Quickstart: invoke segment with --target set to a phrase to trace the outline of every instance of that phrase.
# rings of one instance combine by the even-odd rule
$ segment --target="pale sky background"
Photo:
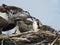
[[[16,6],[21,8],[30,12],[31,15],[39,19],[42,23],[50,26],[58,30],[60,30],[60,0],[0,0],[0,5],[4,4],[9,5]]]

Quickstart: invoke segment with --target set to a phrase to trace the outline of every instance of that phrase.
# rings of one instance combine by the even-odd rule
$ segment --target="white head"
[[[36,18],[34,16],[32,19],[33,24],[33,28],[34,32],[37,32],[38,31],[38,27]]]
[[[37,22],[39,27],[43,25],[42,24],[40,20],[38,19],[36,19]]]
[[[36,18],[34,17],[30,18],[33,20],[31,21],[36,21]]]

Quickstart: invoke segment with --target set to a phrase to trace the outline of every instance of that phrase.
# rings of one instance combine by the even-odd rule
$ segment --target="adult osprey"
[[[22,17],[23,19],[30,18],[31,17],[28,11],[24,11],[23,9],[14,6],[8,6],[4,4],[2,6],[0,6],[0,17],[2,18],[0,19],[0,33],[1,31],[7,31],[7,29],[10,29],[11,28],[10,26],[11,26],[11,24],[9,24],[13,22],[14,23],[14,25],[16,24],[15,18],[18,21],[18,19],[17,19],[18,17],[21,18]],[[9,28],[6,28],[9,27]],[[14,21],[15,21],[15,22]],[[12,28],[13,28],[13,27]]]
[[[12,25],[12,23],[10,23],[9,15],[9,11],[11,14],[10,9],[11,11],[10,7],[4,4],[1,6],[0,7],[0,34],[2,34],[2,31],[7,31],[14,28],[16,26],[15,21]],[[13,9],[14,9],[14,8],[13,7]]]
[[[8,14],[6,9],[2,6],[0,6],[0,35],[2,33],[2,29],[8,25],[9,24],[8,15],[7,17]]]

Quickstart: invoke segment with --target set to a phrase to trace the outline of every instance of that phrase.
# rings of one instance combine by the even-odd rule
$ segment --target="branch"
[[[18,34],[12,34],[6,35],[2,34],[0,35],[0,39],[9,38],[15,37],[19,37],[23,35],[32,34],[38,33],[39,34],[38,32],[35,32],[29,31],[27,32],[26,32]],[[54,36],[52,37],[56,36],[56,35],[52,33],[42,32],[40,33],[43,34],[50,37],[50,36]]]

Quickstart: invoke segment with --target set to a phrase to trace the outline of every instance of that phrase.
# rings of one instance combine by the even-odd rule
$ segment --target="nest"
[[[51,34],[44,32],[40,31],[36,32],[28,31],[30,32],[26,32],[16,35],[18,34],[13,34],[7,35],[1,34],[0,37],[0,41],[1,45],[38,45],[42,43],[47,41],[48,42],[53,42],[51,41],[55,39],[57,35],[55,34]],[[53,37],[53,38],[52,39],[52,37]]]

